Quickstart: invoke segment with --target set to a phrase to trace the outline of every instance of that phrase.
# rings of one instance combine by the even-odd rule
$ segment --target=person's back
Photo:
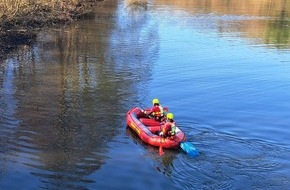
[[[173,119],[174,115],[172,113],[168,113],[166,116],[167,120],[162,126],[162,130],[160,134],[160,136],[167,137],[169,136],[172,137],[175,135],[176,125],[175,121]]]
[[[156,121],[161,121],[164,117],[164,112],[163,108],[160,104],[159,100],[156,98],[152,100],[153,107],[151,109],[149,113],[145,113],[151,116],[153,116]]]

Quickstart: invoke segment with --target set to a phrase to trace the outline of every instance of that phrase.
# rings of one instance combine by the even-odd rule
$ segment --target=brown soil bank
[[[44,27],[57,26],[57,27],[66,25],[70,23],[76,19],[89,17],[93,16],[92,9],[97,3],[104,0],[13,0],[15,1],[7,0],[0,0],[0,60],[3,59],[6,54],[20,44],[29,44],[33,42],[36,36],[36,31],[39,29]]]

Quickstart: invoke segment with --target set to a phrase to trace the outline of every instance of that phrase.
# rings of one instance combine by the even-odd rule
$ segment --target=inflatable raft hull
[[[146,143],[156,147],[171,148],[178,148],[180,145],[180,143],[185,141],[186,139],[185,135],[177,126],[176,129],[176,135],[172,138],[165,138],[158,135],[158,133],[161,129],[161,124],[153,119],[148,118],[141,110],[141,108],[137,107],[133,107],[132,109],[127,112],[126,117],[127,124],[132,130],[136,132],[140,139]]]

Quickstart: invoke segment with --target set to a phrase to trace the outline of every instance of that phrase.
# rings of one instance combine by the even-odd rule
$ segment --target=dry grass
[[[46,26],[55,26],[60,27],[65,25],[71,22],[76,18],[85,17],[89,17],[93,16],[91,10],[92,4],[103,0],[0,0],[0,60],[8,52],[15,48],[19,44],[27,44],[31,43],[36,36],[36,29],[45,27]]]
[[[80,7],[79,5],[81,0],[0,0],[0,25],[6,22],[11,22],[18,19],[18,18],[31,16],[30,17],[30,18],[37,19],[37,17],[45,17],[44,13],[50,12],[50,15],[54,15],[57,17],[66,17],[68,18],[72,15],[68,15],[74,11],[78,11],[76,9]],[[33,15],[35,15],[35,18],[33,18]]]
[[[129,8],[129,6],[132,6],[145,7],[143,8],[147,7],[148,3],[148,0],[126,0],[126,4]]]

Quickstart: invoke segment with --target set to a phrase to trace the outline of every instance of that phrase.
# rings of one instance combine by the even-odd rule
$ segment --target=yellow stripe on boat
[[[134,130],[139,136],[141,132],[140,131],[136,125],[132,122],[131,121],[130,125],[133,130]]]

